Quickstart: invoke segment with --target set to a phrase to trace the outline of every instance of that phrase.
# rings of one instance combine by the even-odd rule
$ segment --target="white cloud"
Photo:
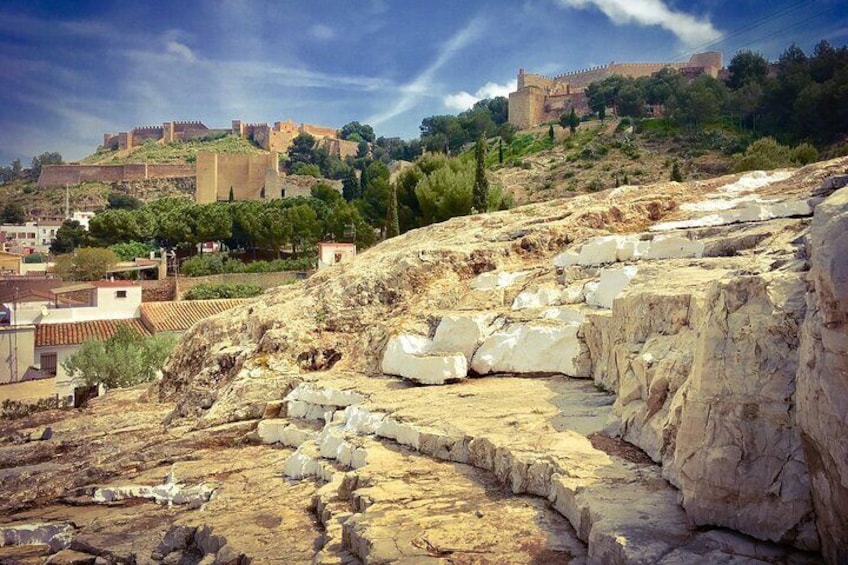
[[[473,94],[463,91],[445,96],[443,100],[444,105],[449,108],[458,111],[463,111],[470,108],[481,99],[492,98],[500,96],[507,97],[509,93],[515,91],[517,87],[517,81],[513,80],[503,85],[492,82],[488,82],[480,88]]]
[[[332,28],[324,24],[316,24],[311,27],[309,31],[310,35],[314,38],[320,40],[329,40],[334,38],[336,34]]]
[[[367,118],[366,122],[376,126],[384,123],[414,107],[416,103],[430,91],[432,81],[436,73],[452,58],[461,50],[482,34],[484,26],[481,19],[475,18],[447,41],[441,45],[436,60],[411,81],[399,88],[400,96],[389,108]]]
[[[712,24],[708,19],[700,19],[696,17],[670,8],[661,0],[558,0],[560,5],[570,8],[585,9],[594,5],[616,25],[634,24],[648,26],[658,25],[674,34],[687,46],[693,46],[717,41],[722,35]]]
[[[191,49],[185,44],[172,40],[166,42],[166,52],[172,55],[174,55],[180,58],[186,62],[192,63],[196,61],[196,57]]]

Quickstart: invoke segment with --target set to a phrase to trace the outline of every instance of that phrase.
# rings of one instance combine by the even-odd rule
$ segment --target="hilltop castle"
[[[550,77],[525,72],[523,68],[519,70],[517,80],[517,90],[509,94],[509,122],[520,129],[532,127],[551,120],[557,120],[562,113],[574,107],[577,112],[589,113],[585,90],[590,83],[615,75],[636,78],[650,76],[666,67],[674,69],[687,76],[706,74],[717,77],[722,65],[722,56],[720,52],[706,52],[693,55],[687,62],[645,63],[614,63]]]
[[[287,151],[295,137],[302,133],[307,133],[318,139],[318,146],[326,148],[330,154],[343,158],[349,155],[355,156],[358,148],[358,143],[338,138],[338,129],[303,123],[299,126],[293,121],[275,122],[272,127],[266,123],[248,124],[238,120],[232,120],[230,128],[210,128],[199,121],[179,121],[165,122],[160,126],[139,126],[128,132],[121,132],[117,134],[105,133],[103,140],[103,147],[114,150],[128,150],[141,145],[148,140],[164,143],[197,139],[209,139],[230,134],[249,139],[265,150],[283,153]]]

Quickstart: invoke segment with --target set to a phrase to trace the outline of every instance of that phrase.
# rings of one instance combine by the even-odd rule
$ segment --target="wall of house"
[[[13,309],[13,318],[16,324],[50,324],[102,320],[130,319],[139,317],[142,292],[142,286],[137,285],[126,287],[105,287],[96,289],[96,306],[67,307],[55,308],[48,302],[28,302],[19,304],[17,309]],[[126,290],[127,298],[117,298],[116,294],[117,290]],[[43,315],[46,308],[47,316]]]
[[[81,385],[70,377],[65,370],[62,365],[69,357],[79,349],[79,345],[71,346],[47,346],[34,348],[34,356],[36,365],[40,365],[41,354],[56,354],[57,373],[55,379],[55,390],[61,403],[73,405],[74,388]]]
[[[32,403],[44,398],[50,398],[56,396],[56,378],[41,379],[0,385],[0,399]]]
[[[33,352],[35,341],[35,328],[31,325],[18,325],[14,326],[0,327],[0,384],[20,382],[28,368],[34,364]]]

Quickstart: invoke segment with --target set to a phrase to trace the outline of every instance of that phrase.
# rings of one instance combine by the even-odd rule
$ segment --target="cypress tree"
[[[473,189],[473,208],[478,212],[484,212],[487,210],[488,188],[488,181],[486,176],[485,165],[486,141],[482,134],[477,142],[475,150],[476,166],[475,182]]]
[[[234,201],[234,191],[232,185],[229,190],[229,194],[228,201],[229,203],[233,203]]]
[[[498,152],[499,164],[503,164],[503,156],[504,158],[503,149],[503,139],[499,137]]]
[[[398,208],[397,191],[394,183],[390,186],[389,195],[389,200],[387,208],[386,233],[386,239],[387,239],[400,235]]]
[[[683,181],[683,175],[678,162],[674,161],[670,177],[672,181],[681,182]]]
[[[573,135],[576,131],[577,125],[579,124],[579,120],[576,115],[574,107],[572,106],[568,120],[570,132]]]
[[[555,139],[554,128],[553,130],[553,125],[549,125],[548,136],[551,143],[553,143]]]

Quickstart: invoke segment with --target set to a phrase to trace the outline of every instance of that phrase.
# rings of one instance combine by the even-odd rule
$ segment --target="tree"
[[[485,168],[485,159],[487,146],[485,138],[481,135],[477,142],[475,149],[475,157],[476,165],[475,180],[473,188],[473,208],[478,212],[485,212],[487,209],[487,202],[489,186]],[[550,126],[550,135],[553,135],[553,126]]]
[[[309,164],[315,162],[315,158],[314,149],[316,141],[312,135],[304,132],[294,138],[291,145],[288,150],[288,154],[290,167],[297,163],[304,163]]]
[[[321,222],[319,222],[317,213],[308,205],[303,204],[285,209],[284,216],[286,221],[290,226],[290,232],[289,241],[295,254],[312,246],[319,240],[322,230]]]
[[[228,202],[231,203],[233,203],[235,199],[234,196],[234,190],[233,186],[230,186],[228,198]]]
[[[728,66],[729,77],[727,83],[730,88],[735,90],[750,82],[762,83],[768,73],[768,63],[761,54],[748,50],[741,50],[735,54]]]
[[[567,127],[572,135],[576,132],[576,129],[579,124],[579,119],[576,115],[574,107],[572,106],[569,113],[564,113],[560,115],[559,123],[563,129]]]
[[[94,281],[102,279],[107,273],[118,262],[118,258],[112,250],[101,248],[79,248],[72,254],[61,255],[55,259],[54,272],[64,280],[77,281]]]
[[[142,208],[144,204],[142,201],[127,194],[119,192],[111,192],[107,198],[109,209],[113,209],[134,210]]]
[[[46,152],[32,158],[30,174],[33,178],[38,178],[44,165],[60,165],[64,162],[60,153],[56,152]]]
[[[78,220],[65,220],[57,231],[54,239],[50,247],[51,253],[58,254],[69,253],[88,242],[89,238],[88,233]],[[100,216],[95,216],[93,220]]]
[[[121,261],[131,261],[137,258],[146,258],[153,249],[150,245],[136,241],[130,241],[113,244],[109,247]]]
[[[503,148],[503,139],[499,137],[498,140],[498,158],[499,164],[503,164],[504,157]]]
[[[175,336],[163,334],[143,338],[127,324],[120,324],[113,336],[104,341],[96,340],[88,340],[73,354],[61,364],[69,376],[74,379],[80,378],[89,386],[102,385],[108,388],[118,388],[132,386],[152,380],[167,358],[177,341]]]
[[[555,135],[552,123],[550,126],[549,124],[548,135],[549,140],[552,144],[555,140]]]
[[[2,223],[9,224],[23,224],[26,220],[26,214],[22,205],[18,203],[9,203],[4,206],[1,215],[2,219]]]
[[[390,186],[388,208],[386,224],[386,239],[398,236],[400,233],[398,210],[398,204],[396,186]]]
[[[360,183],[353,168],[349,168],[342,179],[343,187],[342,197],[348,202],[358,198],[361,194]]]
[[[365,141],[371,143],[375,141],[376,137],[372,126],[365,124],[361,124],[357,121],[353,121],[343,126],[339,133],[340,139],[349,140],[353,135],[358,136],[357,141]]]

